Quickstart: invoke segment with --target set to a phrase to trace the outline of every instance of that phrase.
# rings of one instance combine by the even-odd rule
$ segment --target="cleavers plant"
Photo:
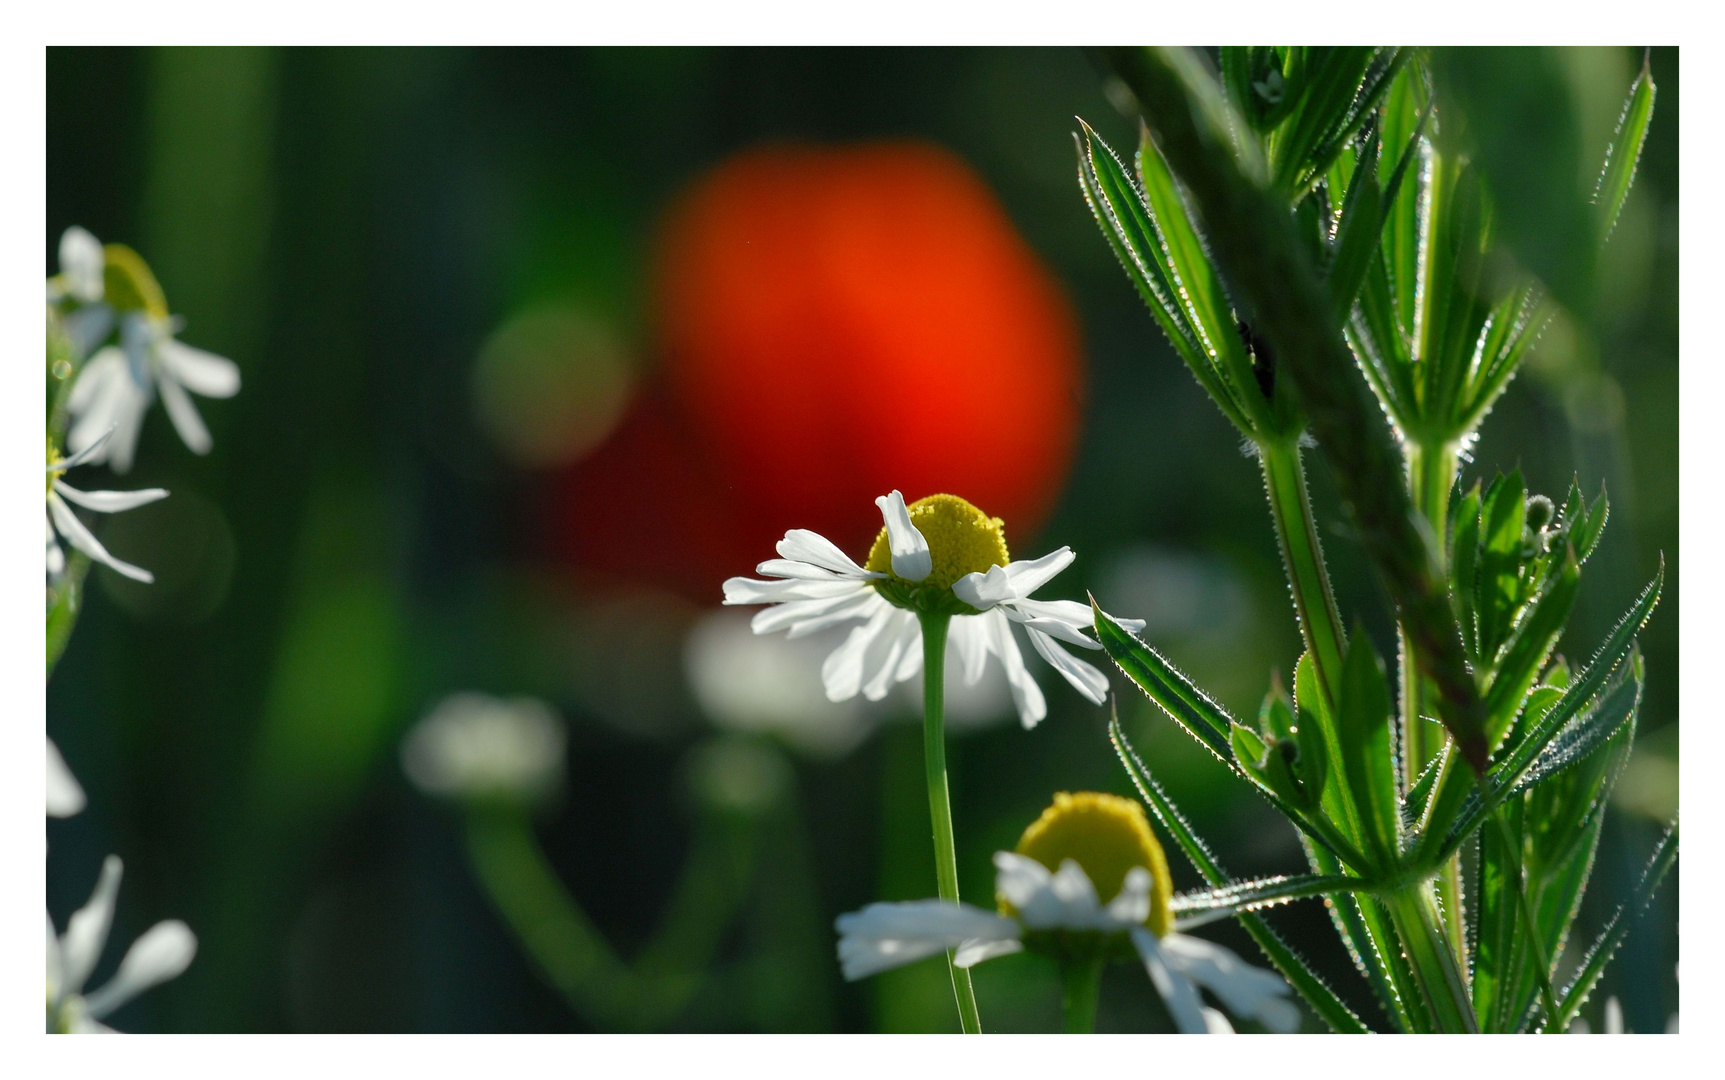
[[[1647,586],[1584,668],[1553,655],[1608,514],[1604,494],[1590,501],[1573,484],[1561,506],[1527,491],[1519,472],[1462,490],[1456,482],[1480,424],[1555,310],[1555,303],[1494,237],[1492,193],[1460,139],[1441,137],[1447,117],[1425,52],[1404,48],[1228,48],[1217,66],[1189,49],[1107,50],[1102,57],[1136,101],[1144,122],[1131,168],[1086,125],[1077,137],[1080,186],[1103,233],[1169,342],[1258,457],[1306,651],[1294,667],[1292,695],[1275,679],[1255,722],[1234,718],[1146,643],[1098,609],[1095,629],[1112,659],[1153,701],[1295,825],[1312,874],[1234,882],[1162,790],[1115,721],[1113,742],[1143,799],[1212,888],[1174,900],[1179,916],[1236,916],[1313,1010],[1339,1032],[1367,1027],[1255,911],[1302,897],[1325,896],[1337,931],[1395,1027],[1412,1032],[1564,1031],[1677,854],[1674,822],[1630,903],[1580,957],[1567,987],[1553,984],[1591,869],[1607,797],[1632,745],[1644,672],[1635,639],[1658,600],[1662,574]],[[1316,530],[1301,455],[1314,441],[1333,467],[1351,525],[1394,607],[1399,639],[1397,692],[1366,633],[1345,634]],[[1645,67],[1633,85],[1594,195],[1595,242],[1603,243],[1621,209],[1652,114],[1654,87]]]

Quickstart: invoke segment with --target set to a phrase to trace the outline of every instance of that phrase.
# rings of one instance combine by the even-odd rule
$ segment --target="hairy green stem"
[[[1260,443],[1260,460],[1278,539],[1302,636],[1314,659],[1318,679],[1332,713],[1337,707],[1345,637],[1317,532],[1298,443],[1293,440]]]
[[[924,737],[925,765],[932,825],[939,897],[944,901],[955,904],[959,902],[956,856],[945,759],[944,718],[944,670],[945,648],[951,615],[926,612],[920,615],[924,654]],[[963,1031],[968,1034],[981,1033],[980,1020],[969,970],[956,967],[953,951],[948,950],[947,959]]]
[[[1104,959],[1099,955],[1090,958],[1065,960],[1062,964],[1063,996],[1063,1008],[1066,1033],[1094,1033]]]
[[[1448,581],[1449,572],[1445,557],[1448,508],[1458,462],[1458,447],[1451,441],[1431,445],[1409,437],[1404,445],[1410,499],[1430,530],[1429,542],[1434,553],[1440,560],[1441,580]],[[1429,680],[1422,676],[1415,637],[1398,625],[1398,636],[1401,644],[1402,712],[1404,791],[1410,787],[1429,761],[1439,755],[1448,736],[1443,730],[1424,719],[1438,713],[1438,697]],[[1459,854],[1454,854],[1440,866],[1436,883],[1450,941],[1464,970],[1467,966],[1463,890]]]
[[[1447,939],[1447,931],[1431,885],[1423,883],[1388,894],[1384,900],[1425,999],[1441,1031],[1447,1033],[1478,1033],[1479,1029],[1463,970],[1459,966],[1456,949]]]

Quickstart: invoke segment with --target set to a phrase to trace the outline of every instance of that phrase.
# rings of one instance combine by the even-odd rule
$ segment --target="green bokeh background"
[[[725,155],[767,139],[930,138],[975,167],[1076,303],[1089,378],[1080,453],[1056,513],[1026,552],[1069,543],[1082,555],[1058,595],[1122,586],[1110,567],[1174,566],[1203,616],[1169,617],[1154,642],[1237,713],[1254,711],[1271,669],[1290,670],[1299,648],[1256,468],[1157,332],[1097,233],[1075,184],[1070,133],[1080,115],[1118,146],[1134,138],[1084,54],[1065,50],[52,50],[48,53],[48,272],[60,231],[74,223],[144,252],[188,325],[185,340],[237,360],[246,382],[238,398],[203,406],[217,449],[197,459],[151,414],[128,486],[165,485],[174,498],[104,524],[103,539],[161,579],[147,591],[103,571],[48,694],[48,727],[92,797],[89,811],[50,826],[49,909],[60,922],[84,899],[106,852],[127,860],[116,937],[125,941],[160,917],[184,917],[201,939],[195,966],[114,1018],[126,1030],[587,1030],[524,960],[465,865],[452,816],[410,789],[395,753],[405,727],[449,691],[544,695],[571,720],[568,794],[539,832],[564,882],[625,956],[653,927],[690,842],[684,761],[713,730],[676,679],[682,631],[699,610],[655,593],[630,608],[627,664],[577,663],[570,653],[592,645],[532,538],[543,481],[502,461],[472,421],[469,370],[486,336],[523,305],[551,298],[597,313],[646,364],[645,253],[666,200]],[[1536,492],[1608,485],[1613,515],[1562,649],[1584,657],[1665,556],[1666,598],[1642,639],[1648,672],[1636,797],[1610,817],[1578,933],[1589,934],[1628,892],[1677,793],[1678,70],[1674,48],[1651,53],[1658,107],[1633,194],[1599,268],[1586,337],[1551,333],[1489,419],[1464,479],[1520,465]],[[696,1030],[943,1030],[957,1025],[944,970],[932,961],[868,984],[843,984],[833,958],[832,917],[872,900],[933,895],[918,730],[890,723],[838,761],[793,756],[795,788],[762,825],[763,867],[708,979],[676,1026]],[[950,754],[964,893],[986,903],[992,850],[1009,845],[1056,789],[1128,790],[1103,736],[1105,717],[1043,672],[1052,714],[1030,734],[1010,723],[954,739]],[[1295,871],[1303,864],[1291,829],[1128,688],[1122,718],[1171,791],[1237,874]],[[1601,156],[1641,52],[1553,49],[1519,92],[1572,121],[1586,160]],[[1632,1030],[1660,1030],[1676,1004],[1676,886],[1672,879],[1585,1013],[1617,992]],[[977,969],[983,1019],[991,1030],[1051,1030],[1058,1022],[1058,977],[1039,957],[1017,956]],[[1341,518],[1326,466],[1313,454],[1314,494],[1342,608],[1391,650],[1384,602]],[[1319,904],[1302,901],[1271,917],[1368,1018],[1376,1017]],[[1168,1022],[1140,970],[1107,974],[1101,1030],[1164,1030]],[[1235,926],[1205,932],[1255,956]]]

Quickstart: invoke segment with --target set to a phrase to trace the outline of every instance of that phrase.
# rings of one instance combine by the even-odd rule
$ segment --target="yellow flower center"
[[[1160,938],[1172,929],[1170,876],[1163,850],[1152,832],[1142,807],[1135,801],[1112,795],[1092,792],[1070,793],[1056,793],[1053,803],[1025,831],[1015,849],[1055,872],[1066,859],[1074,860],[1088,876],[1104,905],[1118,896],[1132,867],[1144,867],[1152,876],[1151,909],[1145,925]]]
[[[119,311],[141,310],[156,319],[167,319],[169,312],[162,289],[147,263],[131,248],[122,244],[109,244],[104,246],[104,293],[106,301]]]
[[[63,459],[54,446],[51,436],[47,441],[47,457],[46,464],[48,468],[46,484],[48,493],[52,492],[55,480],[64,474],[66,470],[53,468]]]
[[[949,589],[957,580],[973,572],[985,573],[991,566],[1005,566],[1009,560],[1002,519],[989,517],[971,503],[955,495],[935,494],[912,503],[907,507],[912,524],[922,533],[929,546],[933,567],[931,574],[920,585]],[[892,574],[890,541],[887,530],[883,527],[872,547],[864,568],[871,571]]]

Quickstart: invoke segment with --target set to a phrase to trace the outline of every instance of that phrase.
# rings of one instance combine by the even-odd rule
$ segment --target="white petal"
[[[100,241],[88,231],[78,226],[72,226],[63,233],[59,246],[59,265],[66,282],[67,293],[84,303],[92,303],[102,300],[104,291],[103,277],[105,258]]]
[[[849,596],[858,590],[858,582],[840,579],[813,581],[797,579],[777,579],[765,581],[743,577],[731,577],[723,583],[724,603],[728,605],[742,605]]]
[[[871,617],[879,607],[891,606],[871,589],[865,589],[858,597],[816,616],[800,618],[790,626],[786,639],[794,639],[809,635],[850,620]]]
[[[146,583],[153,583],[153,576],[147,571],[118,559],[109,554],[69,508],[56,492],[50,492],[47,497],[47,506],[56,528],[74,547],[125,576]]]
[[[824,615],[836,609],[852,606],[875,593],[867,584],[847,582],[850,592],[839,592],[834,595],[794,599],[769,606],[755,614],[750,625],[755,635],[763,635],[777,632],[804,620]],[[747,581],[752,579],[732,579]]]
[[[185,389],[173,378],[165,377],[159,380],[159,389],[164,406],[173,425],[187,447],[193,452],[200,455],[208,453],[213,444],[207,428]]]
[[[88,903],[72,915],[61,941],[63,992],[68,995],[78,993],[99,960],[111,926],[114,908],[122,873],[122,863],[118,857],[110,855],[105,859],[99,880]]]
[[[46,466],[47,471],[58,471],[62,473],[85,463],[98,455],[106,445],[114,432],[111,426],[92,444],[52,465]]]
[[[95,353],[84,365],[67,399],[68,410],[75,416],[80,416],[91,407],[95,400],[106,392],[116,376],[124,377],[126,360],[123,352],[115,346],[108,346]],[[100,433],[91,435],[91,442]]]
[[[1170,966],[1213,991],[1226,1007],[1237,1015],[1256,1018],[1273,1030],[1287,1032],[1298,1028],[1299,1011],[1286,997],[1290,990],[1279,974],[1249,965],[1229,949],[1203,939],[1180,934],[1171,934],[1160,941],[1163,954]]]
[[[86,806],[86,797],[84,792],[53,741],[49,739],[46,743],[46,816],[64,818],[78,814]]]
[[[171,920],[157,923],[130,947],[114,977],[100,989],[85,998],[91,1017],[106,1015],[144,991],[183,973],[193,960],[197,947],[196,938],[184,922]]]
[[[1084,929],[1101,929],[1105,923],[1104,916],[1095,887],[1079,864],[1075,860],[1065,859],[1051,878],[1047,895],[1052,898],[1052,903],[1032,905],[1037,908],[1035,916],[1028,910],[1022,913],[1027,925]]]
[[[61,947],[51,915],[45,913],[46,921],[46,997],[50,1004],[58,1002],[64,994],[64,964]]]
[[[808,530],[789,530],[775,548],[783,558],[815,565],[847,577],[870,579],[883,578],[885,574],[865,570],[829,540],[818,534]]]
[[[953,594],[963,602],[980,611],[987,611],[1004,600],[1013,598],[1012,583],[1001,566],[993,566],[985,573],[973,572],[958,579],[952,587]]]
[[[103,341],[107,338],[113,329],[115,316],[112,308],[104,303],[96,302],[64,315],[61,320],[61,328],[71,344],[74,355],[80,358],[87,356]]]
[[[1148,869],[1143,867],[1133,867],[1127,873],[1120,892],[1107,906],[1106,913],[1111,922],[1122,927],[1142,925],[1149,916],[1152,904],[1150,896],[1153,879]]]
[[[1607,1000],[1604,1010],[1604,1034],[1624,1034],[1625,1030],[1623,1013],[1621,1005],[1616,996],[1611,996]]]
[[[971,686],[977,685],[984,675],[988,651],[986,640],[986,629],[979,617],[959,615],[952,618],[949,627],[949,639],[958,653],[960,670],[965,684]]]
[[[1087,649],[1096,650],[1101,648],[1101,644],[1088,634],[1093,631],[1092,610],[1089,606],[1072,601],[1041,601],[1020,598],[1004,602],[1002,606],[1014,620],[1025,626],[1033,627],[1051,636]]]
[[[877,903],[839,917],[835,925],[841,937],[837,948],[845,979],[854,981],[974,942],[1016,940],[1020,932],[1017,923],[978,908],[936,900],[899,903]]]
[[[1040,862],[1015,852],[997,851],[992,859],[997,869],[996,892],[1015,908],[1022,910],[1039,893],[1048,889],[1051,874]]]
[[[1009,621],[1003,612],[994,609],[983,616],[988,622],[989,648],[1002,662],[1022,726],[1027,729],[1032,728],[1046,716],[1046,701],[1038,685],[1026,669],[1018,646],[1012,635]]]
[[[912,523],[902,494],[896,490],[887,495],[874,500],[881,511],[888,534],[893,572],[898,577],[907,581],[923,581],[932,571],[932,556],[926,539]]]
[[[1236,1032],[1225,1015],[1221,1011],[1205,1006],[1202,1010],[1206,1025],[1206,1034],[1233,1034]]]
[[[792,578],[805,580],[830,581],[837,579],[837,574],[809,563],[786,559],[771,559],[759,563],[756,568],[756,572],[764,577],[773,578]]]
[[[1026,627],[1027,636],[1040,656],[1058,671],[1076,689],[1094,704],[1100,705],[1106,702],[1109,683],[1107,677],[1094,666],[1069,654],[1051,639],[1035,628]]]
[[[1069,566],[1076,558],[1070,547],[1065,546],[1035,560],[1025,560],[1010,562],[1005,568],[1005,573],[1010,580],[1016,597],[1028,598],[1038,589]]]
[[[157,341],[155,357],[172,381],[201,396],[215,398],[229,398],[239,391],[241,383],[239,369],[231,360],[188,345],[169,337]]]
[[[954,957],[954,966],[963,969],[967,969],[987,960],[1022,951],[1024,946],[1020,940],[988,940],[972,938],[968,939],[959,946]]]
[[[891,688],[906,652],[912,650],[920,652],[920,627],[913,613],[895,608],[890,622],[871,646],[866,654],[863,667],[865,682],[862,688],[863,697],[871,701],[881,701]]]
[[[90,510],[106,513],[122,512],[160,500],[169,494],[165,489],[155,488],[125,492],[105,491],[84,492],[74,488],[57,479],[54,483],[55,490],[69,501]]]
[[[1208,1034],[1209,1028],[1204,1016],[1202,1003],[1194,986],[1186,977],[1170,968],[1155,936],[1146,929],[1140,928],[1131,931],[1131,938],[1144,963],[1153,984],[1165,1002],[1176,1025],[1183,1034]]]
[[[881,634],[898,609],[883,603],[864,625],[853,629],[844,643],[827,656],[822,666],[822,677],[828,699],[834,702],[845,701],[856,696],[862,687],[865,661],[870,647]]]

